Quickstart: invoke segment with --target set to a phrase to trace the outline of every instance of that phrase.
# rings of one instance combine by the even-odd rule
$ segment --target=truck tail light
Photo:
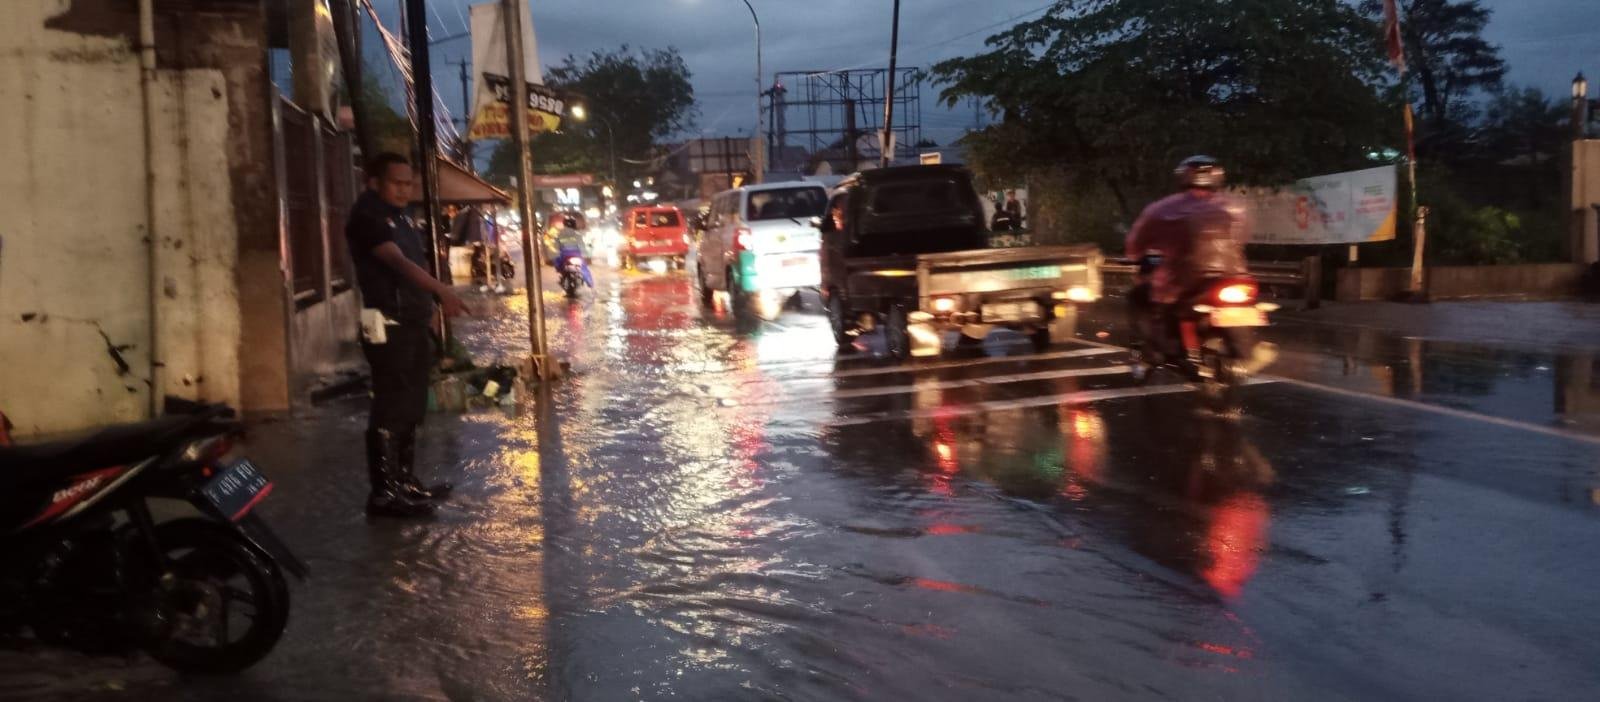
[[[735,231],[734,242],[734,251],[746,251],[751,250],[753,243],[753,232],[747,228],[739,228]]]

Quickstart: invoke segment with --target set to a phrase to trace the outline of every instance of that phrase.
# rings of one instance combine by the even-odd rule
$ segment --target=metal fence
[[[1249,261],[1250,272],[1263,289],[1268,289],[1288,297],[1302,299],[1302,309],[1315,309],[1320,306],[1323,283],[1321,256],[1309,256],[1297,261],[1278,262],[1270,261]],[[1132,263],[1108,262],[1101,267],[1106,289],[1124,289],[1132,285],[1138,266]]]

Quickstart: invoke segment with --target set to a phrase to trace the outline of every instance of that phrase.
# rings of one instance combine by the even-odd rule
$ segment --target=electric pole
[[[893,160],[893,126],[897,65],[898,37],[901,0],[895,0],[893,11],[890,60],[886,82],[884,128],[880,143],[881,159],[881,167],[887,168]]]
[[[453,63],[458,66],[462,93],[462,107],[461,118],[463,126],[461,145],[461,153],[467,169],[470,173],[476,173],[475,164],[473,158],[473,142],[466,136],[471,127],[471,113],[470,75],[467,67],[472,63],[464,58]]]
[[[542,242],[534,230],[538,225],[532,214],[531,165],[528,146],[528,96],[519,0],[501,0],[502,19],[506,33],[508,71],[511,84],[510,121],[512,144],[517,154],[518,166],[516,186],[522,227],[523,253],[528,289],[530,334],[532,345],[531,366],[542,384],[552,377],[549,361],[542,282],[543,254]]]

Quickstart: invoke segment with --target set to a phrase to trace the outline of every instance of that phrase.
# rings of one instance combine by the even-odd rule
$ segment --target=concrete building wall
[[[1577,295],[1584,268],[1583,264],[1555,263],[1551,264],[1521,264],[1486,266],[1433,266],[1426,268],[1428,295],[1436,299],[1458,299],[1508,297],[1552,299]],[[1392,299],[1409,288],[1409,268],[1342,268],[1337,273],[1335,300],[1343,302],[1371,301]]]
[[[1600,260],[1600,211],[1596,211],[1595,206],[1600,205],[1600,138],[1572,141],[1572,172],[1568,180],[1571,188],[1570,198],[1571,212],[1570,217],[1574,259],[1583,263],[1592,263]]]
[[[271,185],[270,113],[265,115],[265,57],[259,3],[222,0],[201,10],[186,2],[182,11],[158,1],[159,72],[152,95],[155,117],[156,286],[151,284],[143,105],[133,35],[136,24],[135,4],[80,0],[8,0],[0,27],[0,95],[8,96],[0,117],[0,152],[9,156],[0,176],[6,216],[0,227],[0,407],[27,437],[146,417],[152,392],[237,404],[245,397],[241,387],[240,251],[268,250],[277,269],[276,216],[245,227],[276,191],[250,188],[252,179]],[[163,386],[152,389],[151,328],[152,289],[156,307]],[[270,348],[271,338],[251,342]]]

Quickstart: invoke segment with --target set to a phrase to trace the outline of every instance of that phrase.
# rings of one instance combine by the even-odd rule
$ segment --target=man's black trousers
[[[374,345],[363,341],[362,347],[372,371],[372,399],[368,428],[398,433],[413,429],[422,423],[426,413],[431,371],[435,358],[434,343],[431,331],[426,325],[403,324],[386,328],[387,343]]]

